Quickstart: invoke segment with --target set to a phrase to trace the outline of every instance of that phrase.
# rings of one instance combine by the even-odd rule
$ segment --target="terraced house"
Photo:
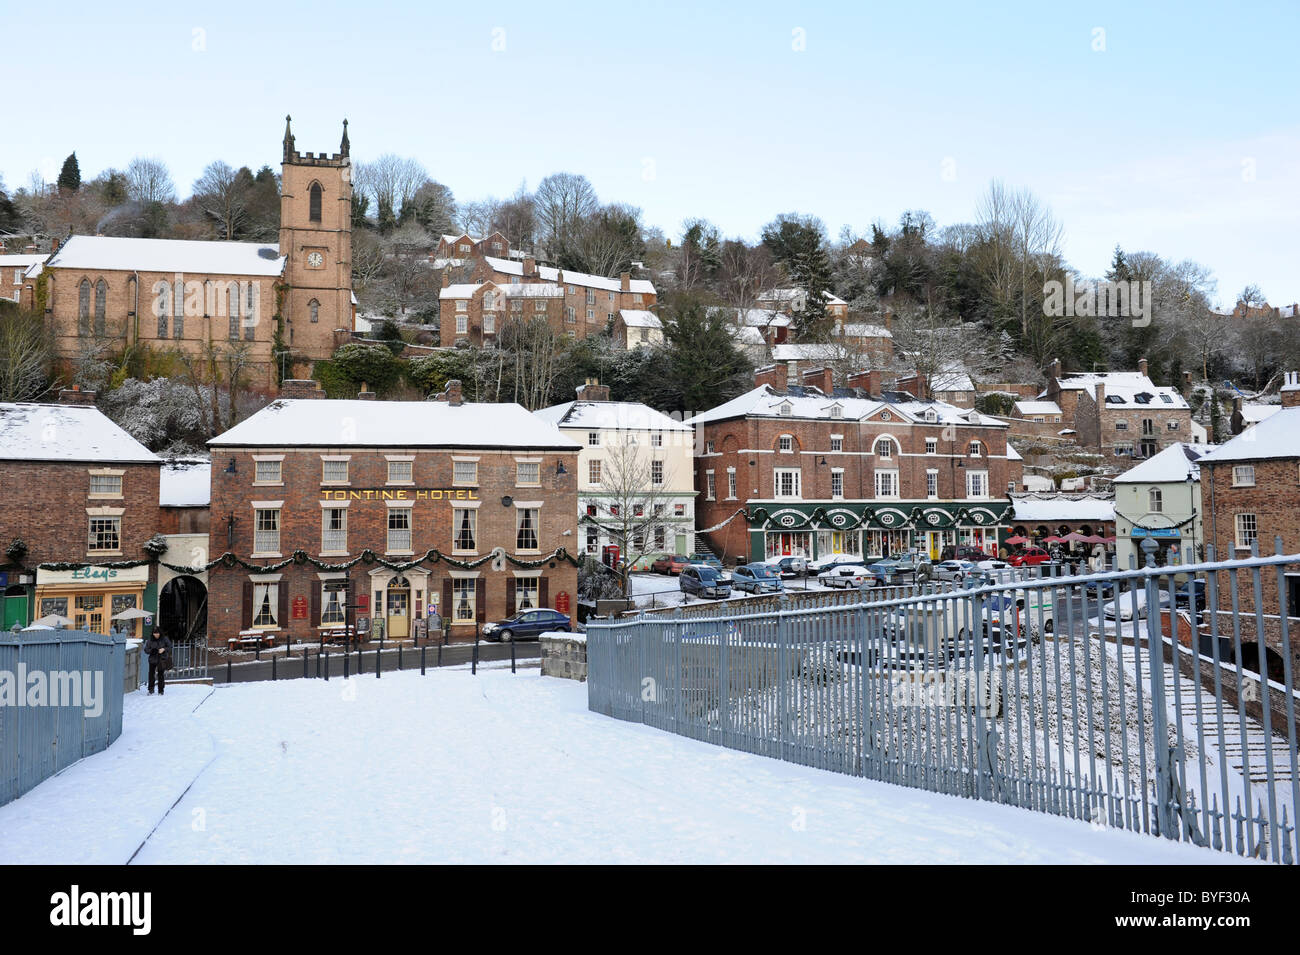
[[[1155,385],[1148,375],[1147,359],[1139,359],[1137,372],[1062,374],[1060,360],[1053,362],[1046,390],[1038,396],[1039,401],[1054,403],[1060,410],[1060,420],[1075,431],[1078,443],[1117,457],[1149,458],[1171,445],[1194,440],[1190,405],[1177,388]]]
[[[754,390],[687,421],[696,428],[695,482],[698,495],[697,520],[716,552],[735,559],[758,560],[779,555],[818,557],[835,552],[864,557],[917,549],[937,557],[946,545],[967,544],[996,555],[1008,521],[1008,493],[1021,483],[1022,461],[1006,441],[1007,425],[978,412],[881,388],[881,372],[850,374],[842,387],[835,387],[830,369],[805,371],[802,386],[787,385],[785,369],[778,365],[758,370]]]
[[[575,552],[577,444],[515,404],[462,403],[459,382],[451,382],[439,400],[410,402],[305,398],[279,399],[210,442],[213,459],[209,548],[214,555],[231,553],[244,564],[214,569],[210,575],[209,641],[214,647],[251,633],[275,641],[316,641],[346,627],[350,592],[357,621],[398,641],[416,635],[432,609],[449,621],[452,640],[472,640],[479,625],[530,607],[552,607],[566,613],[576,595],[576,568],[555,554],[558,548]],[[374,559],[357,561],[368,550]]]

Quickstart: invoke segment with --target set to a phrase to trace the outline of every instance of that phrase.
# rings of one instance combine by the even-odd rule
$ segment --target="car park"
[[[775,566],[760,562],[742,565],[734,568],[731,575],[733,589],[756,594],[783,591],[784,587],[780,572]]]
[[[731,582],[719,569],[705,564],[691,564],[684,568],[678,577],[680,590],[685,594],[714,599],[720,599],[730,597],[732,589]]]
[[[503,620],[484,624],[482,628],[483,635],[489,639],[504,642],[510,642],[521,639],[536,639],[541,633],[556,631],[566,632],[571,630],[571,620],[569,616],[551,609],[530,609],[515,614]]]

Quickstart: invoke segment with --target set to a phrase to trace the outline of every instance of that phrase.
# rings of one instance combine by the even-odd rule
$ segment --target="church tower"
[[[328,358],[334,351],[336,329],[353,329],[351,213],[352,209],[352,171],[346,119],[339,152],[332,155],[297,152],[288,115],[283,144],[279,250],[287,259],[283,278],[288,287],[281,305],[283,345],[298,355],[312,359]]]

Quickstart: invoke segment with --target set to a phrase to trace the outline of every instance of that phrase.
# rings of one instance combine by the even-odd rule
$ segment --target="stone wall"
[[[562,634],[543,634],[540,638],[541,660],[541,675],[577,680],[585,682],[587,677],[587,652],[585,635],[580,633],[566,633]]]

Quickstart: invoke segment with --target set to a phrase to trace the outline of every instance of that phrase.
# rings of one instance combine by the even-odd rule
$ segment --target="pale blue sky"
[[[461,200],[504,194],[557,170],[582,172],[603,198],[640,205],[647,221],[675,236],[688,215],[706,216],[729,234],[754,238],[765,221],[786,210],[818,214],[835,234],[845,223],[860,232],[909,208],[927,208],[940,225],[968,220],[992,176],[1035,190],[1065,223],[1067,258],[1088,275],[1104,271],[1114,244],[1200,261],[1215,271],[1223,301],[1254,280],[1275,305],[1300,300],[1300,45],[1300,3],[1007,3],[822,3],[643,4],[259,3],[105,5],[63,0],[55,41],[6,44],[6,78],[30,109],[6,126],[0,169],[10,189],[26,183],[33,168],[53,179],[64,156],[75,148],[86,176],[141,154],[165,159],[182,194],[212,158],[253,166],[277,162],[284,115],[291,112],[300,150],[335,150],[343,116],[350,118],[354,159],[390,151],[416,157]],[[11,28],[38,13],[29,6],[5,18]]]

